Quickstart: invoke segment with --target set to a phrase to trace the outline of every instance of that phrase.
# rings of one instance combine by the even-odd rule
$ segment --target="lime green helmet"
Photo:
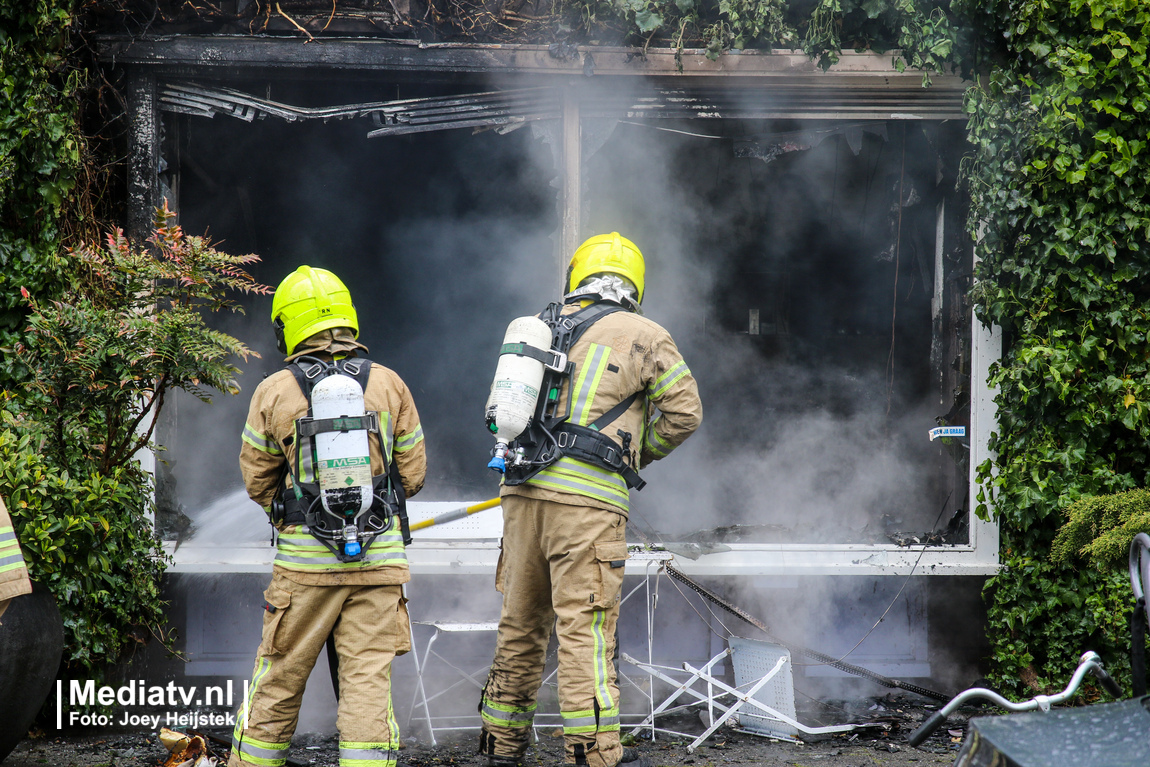
[[[634,285],[637,291],[636,300],[641,304],[644,295],[645,281],[645,264],[642,254],[633,242],[615,232],[590,237],[578,247],[573,255],[569,264],[567,279],[568,283],[567,292],[574,291],[585,277],[600,273],[612,273],[624,277]]]
[[[359,329],[357,315],[348,289],[336,275],[326,269],[301,266],[280,283],[273,296],[272,319],[280,353],[290,355],[299,343],[322,330],[340,327],[349,327],[358,339]]]

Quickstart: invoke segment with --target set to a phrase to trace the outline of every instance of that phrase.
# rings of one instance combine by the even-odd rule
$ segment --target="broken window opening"
[[[970,314],[962,299],[970,275],[970,248],[961,227],[963,202],[953,186],[961,129],[940,123],[697,117],[728,103],[732,114],[761,114],[765,106],[696,94],[688,112],[663,108],[683,92],[635,93],[583,101],[580,236],[618,229],[637,241],[649,260],[648,313],[674,334],[705,391],[706,426],[664,465],[650,469],[651,486],[635,498],[635,521],[665,540],[712,547],[767,543],[834,545],[963,545],[971,542],[962,528],[969,514],[965,447],[928,440],[926,432],[943,415],[951,425],[969,424]],[[328,267],[362,285],[361,318],[374,358],[397,368],[412,385],[436,454],[425,500],[471,500],[492,494],[494,483],[479,459],[489,447],[482,429],[469,428],[495,365],[483,338],[498,340],[510,317],[539,311],[557,283],[552,241],[562,211],[556,211],[559,119],[534,120],[535,130],[500,136],[469,131],[415,132],[371,141],[362,121],[285,118],[255,122],[205,120],[187,113],[166,115],[172,193],[180,197],[184,226],[208,230],[232,252],[258,251],[264,258],[258,278],[273,283],[301,262]],[[233,456],[196,454],[200,445],[238,428],[259,373],[280,366],[264,324],[268,308],[252,304],[251,325],[228,330],[253,342],[265,355],[246,375],[245,394],[180,420],[170,445],[180,484],[169,505],[197,519],[234,508],[234,497],[196,478],[238,476]],[[277,86],[302,103],[318,98],[315,85]],[[322,98],[354,95],[359,88],[324,89]],[[440,93],[434,99],[463,102],[477,95]],[[263,537],[262,518],[253,515],[253,534]]]
[[[930,441],[928,431],[939,424],[969,425],[969,377],[969,312],[963,301],[971,251],[952,215],[955,232],[939,231],[938,205],[959,210],[953,168],[963,139],[959,132],[915,123],[813,124],[808,122],[727,120],[653,125],[623,121],[586,166],[587,233],[627,228],[654,255],[648,266],[650,312],[670,328],[703,389],[706,430],[679,450],[674,460],[688,459],[691,471],[653,472],[648,490],[633,499],[634,518],[659,538],[714,547],[734,543],[956,545],[968,544],[967,448],[954,440]],[[936,296],[941,295],[946,315],[934,318]],[[939,237],[948,258],[935,259]]]

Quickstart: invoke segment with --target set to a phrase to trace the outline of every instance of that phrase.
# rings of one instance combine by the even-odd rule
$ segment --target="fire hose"
[[[709,601],[763,632],[769,640],[786,648],[792,652],[815,660],[852,675],[868,679],[884,687],[903,690],[936,700],[945,702],[950,700],[950,696],[916,685],[889,678],[864,668],[846,663],[829,655],[784,641],[772,635],[764,623],[750,615],[738,607],[724,600],[669,564],[665,564],[664,569],[669,576],[679,581]]]

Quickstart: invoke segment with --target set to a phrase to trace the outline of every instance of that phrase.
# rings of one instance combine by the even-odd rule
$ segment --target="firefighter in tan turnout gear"
[[[273,296],[272,323],[288,367],[266,378],[255,390],[242,436],[240,463],[249,496],[267,510],[279,532],[272,580],[265,593],[262,636],[248,693],[237,718],[229,766],[277,767],[285,763],[307,679],[325,642],[338,658],[338,717],[340,764],[346,767],[394,767],[400,740],[389,693],[391,659],[410,650],[409,622],[401,585],[410,579],[405,550],[406,519],[402,501],[422,488],[426,467],[423,433],[409,389],[394,371],[356,355],[367,348],[358,342],[358,322],[348,289],[332,272],[303,266],[284,279]]]
[[[13,598],[31,593],[32,587],[27,568],[20,549],[16,532],[4,502],[0,498],[0,617],[5,611]]]
[[[552,625],[559,639],[559,694],[567,763],[592,767],[643,766],[647,760],[620,745],[619,697],[614,661],[617,622],[627,547],[625,535],[630,487],[643,487],[636,470],[667,455],[701,425],[702,411],[696,383],[667,330],[638,314],[644,287],[644,260],[635,244],[615,233],[587,239],[571,258],[563,304],[553,304],[539,316],[551,331],[550,350],[526,342],[513,342],[514,321],[501,351],[500,370],[534,357],[549,367],[539,387],[527,385],[527,392],[539,391],[530,425],[509,444],[502,441],[504,393],[517,385],[496,376],[488,406],[488,427],[499,441],[491,466],[504,471],[502,495],[504,530],[495,586],[504,595],[495,656],[480,703],[483,725],[479,750],[493,767],[520,765],[527,746]],[[535,318],[521,319],[542,326]]]

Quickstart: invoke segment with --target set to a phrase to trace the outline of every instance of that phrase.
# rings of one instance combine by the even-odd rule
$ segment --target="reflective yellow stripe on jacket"
[[[424,439],[424,434],[421,424],[418,424],[413,432],[406,434],[395,440],[394,451],[401,453],[409,451]]]
[[[629,495],[626,483],[620,474],[608,471],[586,462],[568,457],[563,457],[554,464],[541,471],[527,482],[540,487],[595,498],[627,510],[629,506]],[[591,342],[586,358],[572,384],[571,395],[571,422],[584,426],[589,425],[592,409],[604,371],[607,369],[611,348]]]
[[[0,526],[0,573],[25,568],[26,566],[20,550],[16,534],[13,526]]]
[[[259,433],[248,424],[245,423],[241,437],[244,442],[261,451],[273,455],[283,455],[282,451],[274,439]]]
[[[341,570],[352,570],[383,565],[407,566],[407,558],[397,520],[392,530],[378,536],[364,554],[362,560],[355,562],[341,562],[329,548],[302,527],[282,533],[279,537],[275,564],[286,569],[302,572],[327,572]]]

